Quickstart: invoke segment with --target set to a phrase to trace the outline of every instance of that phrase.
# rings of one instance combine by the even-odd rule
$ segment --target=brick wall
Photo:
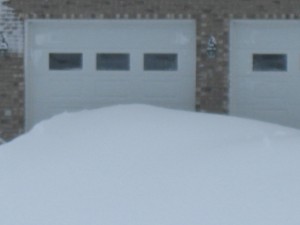
[[[9,47],[9,51],[4,55],[0,54],[0,135],[3,139],[10,140],[22,132],[23,132],[24,102],[24,86],[23,59],[22,55],[23,49],[23,23],[15,16],[14,9],[5,5],[6,0],[0,0],[0,32],[3,36]]]
[[[23,132],[23,128],[24,120],[23,122],[24,108],[24,87],[23,64],[23,59],[15,54],[9,54],[4,57],[2,56],[0,60],[0,118],[0,135],[3,139],[8,140]]]
[[[16,20],[22,22],[28,18],[54,18],[95,19],[123,19],[121,18],[139,19],[143,18],[150,19],[175,19],[188,18],[195,19],[197,23],[197,58],[196,109],[200,111],[223,113],[228,112],[228,89],[229,83],[228,79],[229,57],[229,23],[232,18],[239,19],[243,18],[260,19],[298,19],[300,14],[299,10],[300,4],[298,0],[193,0],[75,0],[11,0],[4,3],[5,6],[13,9],[16,14]],[[1,64],[0,72],[1,74],[1,91],[2,95],[0,105],[0,131],[5,137],[12,138],[14,132],[18,133],[22,129],[23,119],[23,73],[22,58],[16,55],[6,59]],[[216,38],[218,45],[218,53],[216,58],[211,59],[207,57],[206,52],[207,40],[211,34]],[[7,107],[12,109],[12,117],[8,118],[4,116]],[[5,99],[6,104],[2,103],[2,99]],[[23,45],[18,48],[23,50]],[[18,38],[22,41],[22,35]],[[11,31],[15,28],[10,28]]]

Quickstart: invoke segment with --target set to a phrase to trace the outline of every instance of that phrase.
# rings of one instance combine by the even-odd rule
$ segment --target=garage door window
[[[285,54],[253,54],[253,71],[287,71],[287,55]]]
[[[130,68],[130,59],[129,54],[125,53],[100,53],[98,54],[97,55],[97,60],[96,58],[97,64],[97,70],[103,70],[122,71],[128,71]]]
[[[49,56],[49,69],[52,70],[77,70],[82,69],[82,54],[80,53],[50,53]]]
[[[144,70],[147,71],[176,71],[178,67],[177,56],[177,54],[166,54],[158,53],[160,54],[154,53],[146,53],[148,54],[144,54]]]

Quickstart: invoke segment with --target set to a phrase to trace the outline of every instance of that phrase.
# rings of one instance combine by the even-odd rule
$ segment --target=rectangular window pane
[[[160,54],[162,53],[156,54],[150,53],[148,54],[144,54],[144,70],[149,71],[176,71],[178,66],[177,58],[177,54]]]
[[[97,70],[103,70],[122,71],[128,71],[130,68],[130,63],[129,54],[117,53],[100,53],[102,54],[97,54]]]
[[[253,71],[287,71],[287,55],[285,54],[253,54]]]
[[[49,69],[52,70],[75,70],[82,69],[82,54],[80,53],[50,53],[49,56]]]

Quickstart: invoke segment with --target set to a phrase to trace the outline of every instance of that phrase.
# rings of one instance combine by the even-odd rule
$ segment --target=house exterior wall
[[[24,21],[30,18],[49,19],[53,18],[58,19],[195,19],[197,26],[197,57],[196,80],[196,110],[209,112],[228,113],[228,95],[229,83],[228,79],[229,69],[229,24],[231,19],[298,19],[300,15],[300,2],[296,0],[229,0],[225,1],[217,0],[43,0],[14,0],[2,1],[0,27],[8,41],[10,48],[8,54],[0,59],[0,136],[8,140],[13,138],[24,130],[24,67],[23,63],[24,35]],[[216,38],[218,47],[217,56],[213,58],[208,58],[206,52],[207,40],[211,34]]]

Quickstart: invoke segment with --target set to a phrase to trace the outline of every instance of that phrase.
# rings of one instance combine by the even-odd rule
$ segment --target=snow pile
[[[7,225],[133,225],[292,225],[300,225],[300,132],[289,128],[253,121],[213,115],[164,109],[140,105],[125,105],[69,114],[65,113],[37,125],[32,131],[10,143],[0,146],[0,224]]]

